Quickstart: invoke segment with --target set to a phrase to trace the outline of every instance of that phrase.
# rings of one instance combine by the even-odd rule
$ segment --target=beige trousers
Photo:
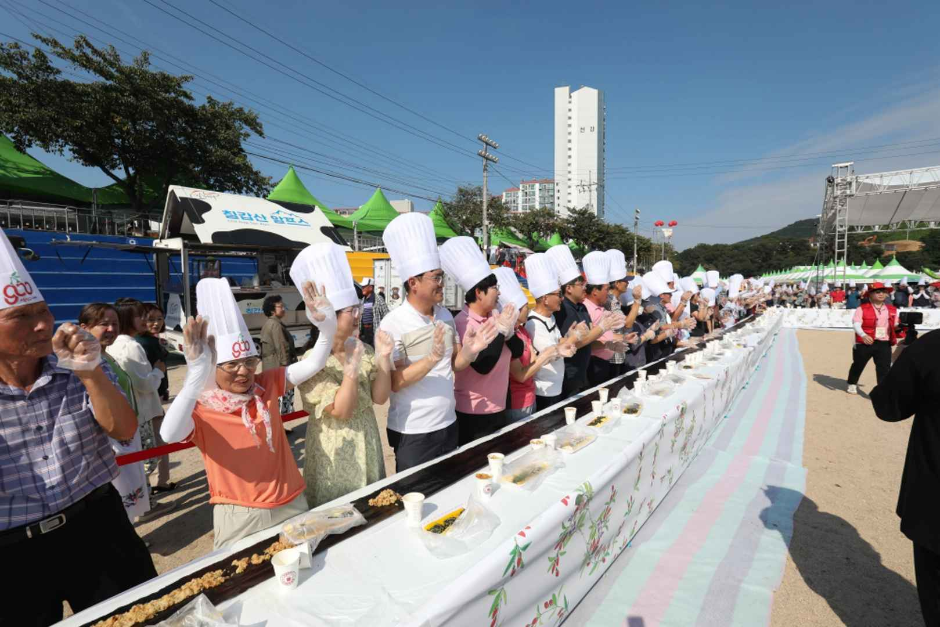
[[[256,532],[270,528],[294,516],[310,511],[304,495],[300,494],[296,499],[282,506],[271,509],[225,504],[215,504],[213,510],[214,538],[214,549],[226,547],[243,538]]]

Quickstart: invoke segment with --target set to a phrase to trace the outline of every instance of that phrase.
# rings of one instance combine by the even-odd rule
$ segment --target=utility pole
[[[488,186],[487,187],[488,165],[489,162],[498,163],[498,158],[487,151],[487,146],[496,151],[500,145],[483,134],[479,134],[478,138],[484,145],[483,149],[478,151],[478,155],[483,158],[482,221],[482,229],[483,251],[486,258],[489,259],[488,244],[489,244],[487,214]]]
[[[592,173],[589,169],[589,179],[587,183],[579,183],[577,186],[580,192],[587,192],[589,195],[589,201],[587,207],[596,214],[596,210],[594,206],[592,194],[595,188],[599,186],[599,182],[593,182]]]
[[[634,274],[638,273],[637,243],[638,235],[638,226],[639,222],[640,212],[639,208],[635,208],[634,217],[634,240],[633,263],[633,270]]]

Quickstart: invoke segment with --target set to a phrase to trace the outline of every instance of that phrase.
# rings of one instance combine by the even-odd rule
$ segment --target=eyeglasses
[[[444,282],[444,275],[443,273],[435,275],[425,273],[422,275],[422,279],[429,279],[441,286]]]
[[[351,306],[338,310],[337,314],[341,314],[345,313],[354,316],[352,317],[360,318],[362,313],[363,308],[361,304]]]
[[[237,373],[240,369],[245,368],[249,373],[253,373],[257,368],[261,361],[261,359],[256,357],[252,357],[247,359],[230,361],[220,364],[218,367],[225,372],[231,374]]]

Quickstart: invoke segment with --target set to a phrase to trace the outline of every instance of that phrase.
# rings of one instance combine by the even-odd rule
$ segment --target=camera
[[[898,321],[900,325],[911,326],[919,324],[923,324],[923,312],[904,311],[899,313],[899,317]]]

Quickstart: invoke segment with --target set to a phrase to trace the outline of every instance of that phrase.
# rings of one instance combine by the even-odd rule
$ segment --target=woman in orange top
[[[227,283],[220,279],[202,279],[197,287],[197,298],[202,302],[222,303],[220,311],[211,311],[216,334],[225,338],[217,355],[215,335],[209,334],[210,321],[202,316],[189,320],[184,329],[187,375],[182,389],[168,411],[161,429],[161,435],[166,442],[191,441],[202,451],[213,509],[215,548],[225,547],[250,534],[273,526],[309,509],[303,494],[305,485],[285,434],[279,410],[279,397],[321,370],[329,356],[337,320],[330,304],[310,283],[305,284],[303,292],[309,320],[320,328],[320,339],[304,361],[254,374],[261,360],[239,335],[237,328],[244,324]],[[239,338],[228,348],[231,334]],[[218,326],[226,323],[230,325],[228,329]]]

